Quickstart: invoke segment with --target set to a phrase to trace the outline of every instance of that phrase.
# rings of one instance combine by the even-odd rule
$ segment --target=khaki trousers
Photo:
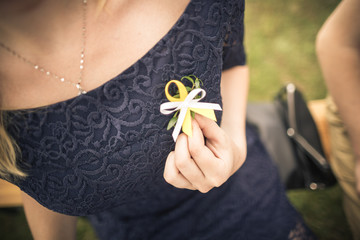
[[[328,120],[330,128],[331,146],[331,165],[334,173],[344,194],[343,198],[344,210],[355,240],[360,240],[360,198],[357,194],[356,190],[355,169],[355,159],[348,136],[348,134],[340,117],[336,106],[331,97],[327,97],[327,111],[326,116]]]

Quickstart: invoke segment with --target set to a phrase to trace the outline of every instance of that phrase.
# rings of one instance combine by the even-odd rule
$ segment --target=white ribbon
[[[190,108],[210,109],[217,110],[222,110],[221,106],[218,104],[202,102],[198,102],[206,96],[206,91],[200,88],[196,88],[191,91],[187,96],[184,101],[174,102],[167,102],[160,105],[160,112],[163,114],[167,115],[177,111],[180,110],[180,113],[172,135],[175,142],[176,142],[177,138],[180,133],[181,127],[182,126],[185,119],[186,113],[189,107]],[[201,94],[200,98],[194,99],[200,92]]]

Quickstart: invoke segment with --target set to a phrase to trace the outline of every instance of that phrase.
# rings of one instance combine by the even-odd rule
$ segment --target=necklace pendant
[[[78,90],[78,95],[86,94],[87,92],[81,87],[80,83],[78,83],[75,85]]]
[[[79,90],[78,94],[79,96],[87,93],[85,90]]]

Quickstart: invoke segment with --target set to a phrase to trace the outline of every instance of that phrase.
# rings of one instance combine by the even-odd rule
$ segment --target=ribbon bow
[[[192,137],[191,115],[190,111],[197,113],[216,121],[214,110],[222,110],[219,104],[200,102],[199,101],[205,97],[206,93],[204,89],[199,88],[193,89],[189,94],[186,89],[186,88],[180,81],[176,80],[169,81],[165,87],[165,92],[167,99],[171,102],[167,102],[160,105],[160,113],[167,115],[179,110],[180,110],[179,116],[177,121],[172,135],[175,143],[180,132],[181,126],[183,132],[189,136]],[[179,92],[179,98],[175,98],[169,94],[168,89],[171,83],[175,83],[178,88]],[[200,94],[201,94],[200,98],[194,98]]]

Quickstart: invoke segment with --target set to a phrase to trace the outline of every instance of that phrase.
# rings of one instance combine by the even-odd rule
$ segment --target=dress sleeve
[[[227,19],[225,25],[226,33],[225,31],[223,46],[223,64],[222,69],[225,70],[238,65],[246,65],[246,56],[244,47],[243,43],[244,33],[244,6],[245,8],[244,0],[229,1],[234,3],[230,5],[225,8],[226,10]]]

